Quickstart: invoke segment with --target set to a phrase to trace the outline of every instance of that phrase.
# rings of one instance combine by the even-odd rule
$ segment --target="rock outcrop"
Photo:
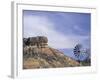
[[[23,45],[26,46],[35,46],[39,48],[39,47],[42,48],[47,46],[48,41],[47,37],[43,36],[36,36],[38,37],[34,37],[24,38],[23,41]]]
[[[23,47],[24,45],[23,50],[23,69],[27,69],[42,68],[51,68],[66,67],[71,67],[80,66],[80,65],[76,60],[72,59],[69,57],[64,55],[63,53],[56,49],[52,48],[48,46],[48,41],[47,37],[43,36],[38,36],[36,37],[24,38],[23,41]]]

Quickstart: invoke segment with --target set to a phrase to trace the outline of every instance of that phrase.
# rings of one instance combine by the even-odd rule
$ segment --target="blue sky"
[[[38,11],[24,10],[23,13],[23,17],[24,23],[23,21],[24,29],[23,27],[24,31],[24,37],[40,36],[44,36],[48,37],[49,42],[48,43],[50,47],[51,45],[51,47],[60,49],[67,48],[73,48],[76,44],[80,43],[81,44],[86,48],[90,48],[90,36],[91,31],[90,31],[91,26],[90,22],[91,24],[91,14],[87,13],[82,13],[66,12],[60,12],[44,11]]]

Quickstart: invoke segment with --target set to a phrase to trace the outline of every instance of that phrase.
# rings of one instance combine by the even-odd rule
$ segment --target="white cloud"
[[[80,41],[84,38],[80,36],[77,36],[79,37],[64,35],[63,33],[59,32],[55,29],[55,25],[56,27],[55,23],[54,23],[47,18],[48,17],[42,16],[35,16],[31,15],[33,16],[29,15],[31,16],[27,15],[29,16],[24,16],[24,37],[37,36],[44,36],[48,37],[49,43],[48,42],[49,46],[56,48],[73,48],[75,45],[76,44],[80,42],[82,42]]]

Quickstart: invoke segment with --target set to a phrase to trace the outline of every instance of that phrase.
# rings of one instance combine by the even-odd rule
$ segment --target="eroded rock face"
[[[23,47],[24,45],[23,50],[23,69],[28,69],[43,68],[49,68],[64,67],[71,67],[80,66],[80,64],[76,61],[75,60],[70,58],[70,57],[64,55],[63,53],[56,49],[49,47],[48,46],[48,41],[47,37],[43,36],[39,36],[35,37],[25,38],[23,40]]]
[[[24,38],[23,41],[23,45],[25,46],[29,46],[29,45],[33,46],[42,47],[46,47],[48,44],[47,45],[48,41],[47,37],[43,36],[36,36],[38,37],[34,37]]]

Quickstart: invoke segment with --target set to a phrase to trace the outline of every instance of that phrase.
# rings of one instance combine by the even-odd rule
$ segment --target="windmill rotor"
[[[79,44],[77,44],[74,48],[74,50],[73,51],[75,56],[78,57],[79,57],[79,54],[80,56],[82,46]]]

